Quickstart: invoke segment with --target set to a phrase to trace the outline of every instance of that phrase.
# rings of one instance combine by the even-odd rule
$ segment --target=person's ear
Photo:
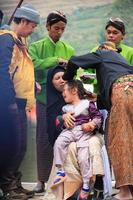
[[[48,32],[50,29],[50,25],[48,24],[46,24],[46,28]]]
[[[121,40],[125,39],[125,34],[122,34],[121,39]]]
[[[72,92],[74,95],[77,94],[77,88],[73,88],[72,91]]]

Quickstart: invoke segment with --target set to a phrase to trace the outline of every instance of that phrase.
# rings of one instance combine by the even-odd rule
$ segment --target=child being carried
[[[66,103],[67,103],[62,109],[64,114],[65,113],[73,113],[74,121],[74,126],[69,128],[65,128],[60,134],[57,139],[54,146],[54,161],[55,165],[58,169],[58,171],[53,184],[51,188],[54,188],[66,179],[66,175],[64,169],[63,170],[63,165],[67,155],[68,147],[71,142],[76,142],[77,152],[77,157],[83,181],[83,186],[79,196],[79,199],[87,199],[90,191],[90,185],[89,185],[91,177],[93,176],[92,162],[90,158],[90,150],[91,146],[89,146],[89,142],[88,142],[95,133],[101,126],[102,122],[102,116],[101,114],[96,107],[95,102],[87,100],[87,93],[86,93],[84,88],[82,82],[78,80],[72,80],[64,84],[65,85],[63,91],[63,97]]]

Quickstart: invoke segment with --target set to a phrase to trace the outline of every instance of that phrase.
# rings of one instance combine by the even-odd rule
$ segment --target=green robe
[[[56,66],[58,63],[58,58],[62,58],[68,60],[69,60],[72,55],[74,55],[74,50],[70,45],[63,41],[59,40],[58,42],[54,43],[52,39],[48,36],[43,39],[35,42],[31,44],[29,48],[29,52],[32,58],[32,60],[34,64],[35,70],[35,78],[37,82],[41,85],[42,89],[41,91],[36,97],[37,100],[42,103],[46,103],[46,86],[47,70],[51,67]]]
[[[120,53],[127,61],[129,65],[133,66],[133,48],[122,43],[121,42],[119,46],[122,50],[122,52]]]

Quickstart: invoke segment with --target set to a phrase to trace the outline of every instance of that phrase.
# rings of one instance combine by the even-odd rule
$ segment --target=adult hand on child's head
[[[75,120],[74,113],[70,112],[68,113],[63,114],[63,118],[65,127],[69,129],[73,128],[75,125]]]
[[[67,60],[60,58],[58,58],[58,64],[64,67],[66,67],[68,62]]]
[[[68,81],[73,79],[76,74],[77,74],[77,70],[79,67],[71,62],[71,60],[69,60],[67,65],[66,66],[66,71],[63,76],[64,81],[65,80],[69,80]]]
[[[81,125],[82,129],[84,133],[92,132],[96,127],[96,124],[93,122],[87,122],[89,123],[85,123]]]

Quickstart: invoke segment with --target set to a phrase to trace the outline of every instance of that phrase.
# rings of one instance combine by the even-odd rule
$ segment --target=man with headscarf
[[[133,159],[133,138],[133,128],[132,123],[133,115],[133,111],[131,107],[133,100],[133,67],[129,65],[125,59],[118,53],[116,48],[112,48],[113,46],[106,42],[100,46],[98,50],[94,53],[89,53],[85,55],[81,56],[72,56],[68,63],[66,72],[63,76],[64,80],[71,80],[76,74],[77,68],[81,67],[85,69],[88,68],[92,68],[96,69],[96,73],[98,82],[99,90],[99,94],[97,100],[97,104],[99,109],[105,109],[109,111],[108,127],[107,142],[107,146],[111,163],[113,167],[116,180],[116,188],[120,188],[120,192],[116,196],[111,198],[113,200],[119,200],[133,199],[133,194],[131,194],[133,190],[133,176],[132,172],[133,166],[132,167]]]
[[[107,22],[105,26],[105,37],[107,42],[113,42],[119,50],[121,55],[125,58],[128,63],[129,64],[133,66],[133,48],[124,44],[123,42],[126,32],[125,24],[123,20],[119,18],[110,18]],[[98,86],[96,78],[93,82],[94,86],[94,91],[97,92],[98,90]],[[86,69],[85,72],[90,73],[95,73],[95,69]],[[102,110],[103,115],[105,120],[106,120],[107,115],[107,111],[106,110]],[[95,52],[98,48],[98,46],[91,50],[91,52]]]
[[[32,61],[28,53],[27,48],[22,41],[22,37],[26,38],[28,36],[33,32],[40,20],[40,16],[37,10],[33,6],[29,5],[24,5],[17,9],[14,15],[12,30],[0,30],[0,131],[1,135],[0,144],[0,186],[5,194],[10,200],[15,199],[25,200],[34,195],[33,191],[28,191],[23,188],[21,184],[21,172],[19,172],[19,168],[24,157],[26,151],[27,141],[27,125],[26,110],[30,110],[33,106],[35,102],[34,87],[35,82],[34,79],[34,69]]]
[[[126,32],[125,24],[123,20],[119,18],[110,18],[107,22],[105,26],[105,35],[106,41],[109,41],[115,43],[116,47],[121,49],[121,50],[120,54],[127,60],[128,64],[132,65],[133,67],[133,48],[129,46],[124,44],[123,42]],[[92,52],[95,52],[98,47],[98,46],[93,49],[92,48]]]
[[[110,18],[107,22],[105,26],[105,40],[108,41],[115,43],[116,47],[122,50],[121,51],[120,54],[127,60],[128,64],[132,65],[133,67],[133,48],[129,46],[124,44],[123,42],[124,36],[125,38],[126,31],[125,24],[123,20],[119,18]],[[96,79],[93,81],[92,82],[94,86],[94,91],[97,92],[97,83]],[[88,73],[95,73],[95,70],[93,69],[88,69],[84,71]],[[95,52],[98,48],[98,45],[91,50],[91,52]]]
[[[53,11],[48,15],[46,23],[46,27],[48,32],[48,36],[41,40],[37,41],[30,45],[29,50],[29,52],[32,58],[34,64],[35,70],[35,76],[36,80],[41,86],[41,92],[36,95],[36,99],[37,99],[36,103],[37,123],[37,159],[38,179],[38,183],[34,190],[36,191],[34,192],[42,192],[44,191],[45,183],[48,180],[52,164],[53,157],[52,148],[49,143],[46,128],[46,85],[47,71],[49,68],[59,64],[59,65],[63,65],[62,66],[66,64],[68,59],[74,54],[74,49],[68,44],[60,39],[63,34],[64,33],[67,22],[67,18],[66,18],[65,14],[59,11]]]
[[[133,66],[133,48],[129,46],[124,44],[123,42],[126,32],[125,24],[123,20],[119,18],[110,18],[107,22],[105,26],[105,35],[106,41],[114,42],[117,47],[117,48],[121,49],[121,50],[120,54],[125,58],[128,63],[129,64]],[[98,85],[96,80],[94,80],[94,88],[97,93],[98,90]],[[88,72],[87,73],[91,72],[95,73],[95,70],[93,69],[88,69],[84,71]],[[107,116],[107,114],[106,110],[102,110],[105,120]],[[92,52],[95,52],[98,48],[98,46],[93,49],[92,48]]]
[[[126,59],[129,64],[133,66],[133,48],[129,46],[126,45],[122,42],[124,38],[126,33],[125,29],[125,25],[123,21],[119,18],[110,18],[105,27],[106,33],[105,31],[106,40],[110,41],[115,43],[117,47],[121,48],[121,55]]]

